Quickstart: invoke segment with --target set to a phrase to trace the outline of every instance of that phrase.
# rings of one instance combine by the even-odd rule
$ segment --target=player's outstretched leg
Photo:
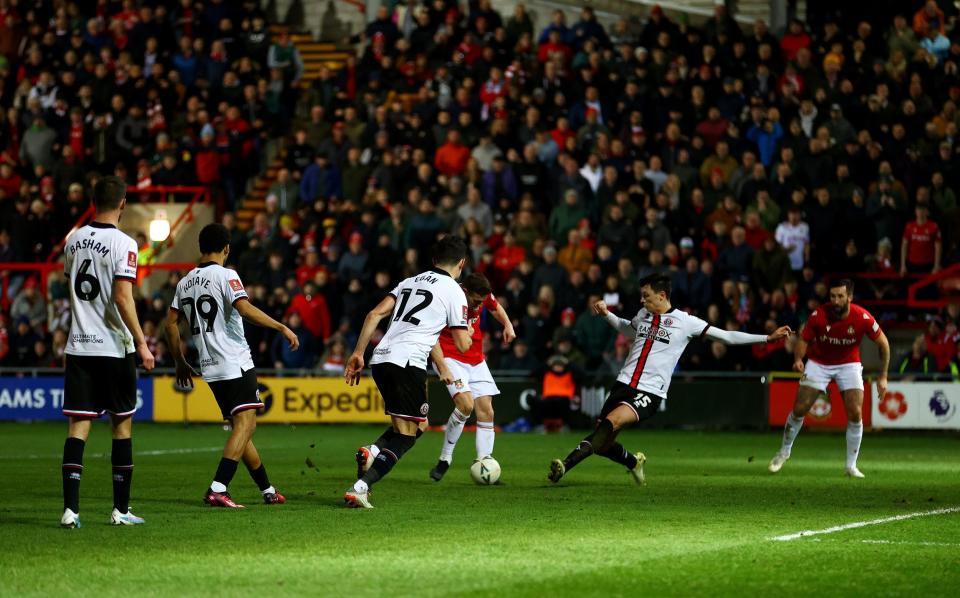
[[[227,489],[235,474],[240,460],[256,426],[256,413],[253,409],[237,412],[233,417],[233,430],[227,442],[213,481],[208,489],[204,498],[205,503],[212,506],[230,508],[245,508],[233,501]]]
[[[77,528],[81,527],[79,515],[79,497],[80,485],[83,469],[83,457],[85,442],[90,430],[90,420],[86,418],[78,418],[70,417],[68,436],[64,444],[62,463],[62,480],[64,504],[64,511],[60,523],[63,528]]]
[[[382,449],[393,437],[396,433],[392,426],[387,428],[373,444],[359,447],[356,453],[355,457],[357,464],[357,479],[361,479],[363,476],[372,465],[374,460],[379,454]],[[419,438],[424,432],[423,427],[418,427],[415,438]]]
[[[494,411],[492,405],[492,396],[479,397],[476,401],[477,429],[476,436],[476,445],[477,459],[481,459],[488,456],[492,456],[495,442]]]
[[[264,465],[252,440],[250,440],[246,446],[242,457],[249,474],[260,490],[265,504],[283,504],[286,502],[285,498],[270,482]]]
[[[111,458],[112,464],[114,505],[110,522],[114,525],[136,525],[144,523],[144,519],[133,514],[129,508],[130,493],[132,484],[133,467],[132,440],[131,436],[132,428],[132,416],[112,416],[113,436]]]
[[[556,483],[570,470],[586,458],[595,453],[601,454],[609,448],[609,443],[615,438],[615,431],[613,423],[608,419],[602,419],[594,431],[582,440],[576,448],[563,460],[555,459],[551,464],[548,479],[552,482]]]
[[[374,460],[372,465],[366,472],[344,495],[344,499],[348,506],[355,508],[373,508],[369,501],[369,493],[372,486],[388,474],[405,453],[413,447],[418,436],[418,429],[413,422],[394,418],[395,432]]]
[[[646,458],[643,452],[631,454],[619,442],[613,442],[604,453],[596,453],[614,462],[625,466],[637,484],[640,485],[645,485],[645,476],[643,468]]]
[[[865,478],[864,474],[859,470],[857,465],[863,434],[862,412],[863,390],[849,389],[842,391],[848,422],[846,433],[846,462],[845,471],[846,475],[852,478]]]
[[[784,429],[781,447],[771,460],[768,466],[768,471],[775,473],[779,472],[783,465],[790,458],[793,444],[803,425],[805,415],[810,409],[821,391],[815,388],[801,384],[798,389],[797,395],[793,409],[787,418]]]

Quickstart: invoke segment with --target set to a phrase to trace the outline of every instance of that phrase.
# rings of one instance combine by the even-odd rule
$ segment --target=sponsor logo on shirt
[[[104,339],[93,334],[88,334],[76,333],[72,335],[72,342],[78,344],[104,344]]]
[[[666,344],[670,344],[671,340],[671,332],[661,327],[657,327],[656,334],[653,340]],[[651,338],[651,325],[642,324],[637,328],[636,338]]]

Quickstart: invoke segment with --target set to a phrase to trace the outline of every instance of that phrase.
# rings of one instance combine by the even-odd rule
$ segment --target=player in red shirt
[[[901,249],[901,275],[911,272],[926,273],[930,272],[935,273],[939,271],[942,251],[942,242],[940,229],[936,223],[929,220],[929,207],[925,204],[918,204],[915,209],[916,220],[906,224],[903,234]]]
[[[491,456],[494,444],[494,412],[491,399],[499,392],[483,354],[483,333],[480,329],[479,318],[484,308],[504,327],[503,337],[506,342],[511,342],[516,336],[512,323],[505,311],[492,294],[490,283],[483,274],[473,273],[465,278],[461,284],[467,297],[469,313],[468,321],[472,331],[473,343],[465,353],[457,350],[449,329],[443,330],[431,356],[441,380],[453,380],[446,387],[456,405],[446,425],[445,439],[437,465],[431,470],[430,475],[435,481],[440,481],[450,466],[456,444],[471,413],[476,409],[477,419],[476,449],[478,459]]]
[[[802,374],[792,413],[787,418],[781,447],[768,466],[770,473],[777,473],[790,456],[793,443],[802,426],[805,416],[819,396],[825,392],[830,381],[835,381],[842,395],[848,420],[846,435],[847,452],[846,475],[856,478],[865,477],[856,466],[863,432],[862,416],[863,390],[862,366],[859,349],[863,335],[867,335],[878,347],[882,366],[876,383],[878,397],[884,397],[886,390],[890,351],[888,340],[871,314],[861,307],[852,303],[853,281],[841,278],[829,287],[830,303],[822,305],[812,313],[803,328],[794,350],[794,369]]]

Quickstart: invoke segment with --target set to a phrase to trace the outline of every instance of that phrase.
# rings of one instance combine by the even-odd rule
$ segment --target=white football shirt
[[[691,339],[703,336],[710,326],[703,320],[674,308],[663,314],[654,314],[642,308],[629,323],[629,328],[634,330],[635,338],[627,358],[617,378],[619,382],[660,397],[665,397],[668,391],[673,373],[681,356]]]
[[[69,279],[70,301],[72,316],[70,332],[65,351],[69,355],[88,356],[122,357],[134,351],[133,337],[122,320],[113,297],[113,282],[118,279],[136,282],[138,248],[135,241],[112,225],[96,222],[92,222],[69,235],[64,248],[65,257],[64,272]]]
[[[238,274],[234,271],[212,262],[199,265],[188,273],[177,285],[171,308],[182,313],[190,328],[200,355],[200,366],[203,379],[208,382],[235,379],[254,367],[249,347],[245,339],[242,318],[235,308],[236,302],[249,299]]]
[[[445,327],[466,329],[468,325],[468,306],[466,297],[460,285],[446,272],[435,269],[404,280],[389,293],[397,300],[389,328],[374,351],[370,364],[391,363],[404,367],[408,365],[425,370],[428,357],[441,332]]]
[[[775,238],[777,242],[787,250],[792,270],[802,270],[804,263],[804,248],[810,241],[810,235],[808,223],[803,222],[793,225],[788,222],[781,222],[777,227],[775,231]]]

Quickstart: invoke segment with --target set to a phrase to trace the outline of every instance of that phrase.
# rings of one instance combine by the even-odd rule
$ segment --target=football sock
[[[227,488],[235,475],[238,465],[238,461],[222,457],[218,466],[214,479],[210,487],[214,492],[226,492]]]
[[[846,467],[849,468],[856,467],[863,434],[863,421],[854,423],[849,421],[846,432],[846,446],[847,450]]]
[[[615,462],[625,466],[629,471],[635,468],[637,464],[637,460],[635,456],[627,451],[620,443],[615,442],[601,455]]]
[[[477,458],[482,458],[493,454],[495,435],[494,425],[493,422],[483,422],[477,421],[476,442]]]
[[[79,513],[79,490],[83,467],[82,463],[85,441],[77,438],[68,437],[65,442],[63,451],[62,470],[64,509],[69,509],[75,513]]]
[[[379,453],[379,450],[383,448],[396,434],[392,426],[387,428],[373,444],[372,446],[376,448],[376,452]]]
[[[133,470],[132,439],[113,439],[111,457],[112,465],[114,508],[121,513],[127,513],[129,509],[129,501]]]
[[[258,469],[251,469],[248,465],[247,469],[251,477],[261,491],[264,492],[272,487],[269,481],[265,466],[261,463]]]
[[[564,461],[565,470],[568,471],[595,452],[602,454],[606,450],[609,443],[615,436],[612,424],[609,420],[604,419],[598,425],[594,432],[587,436],[567,457]]]
[[[802,427],[804,421],[803,417],[798,418],[791,412],[787,418],[784,430],[781,451],[784,454],[788,455],[791,453],[793,444]]]
[[[364,486],[368,488],[388,474],[389,472],[408,450],[414,446],[416,439],[414,436],[408,436],[400,434],[396,434],[392,440],[383,448],[371,467],[359,482],[363,482]],[[355,485],[355,489],[360,490],[359,486]]]
[[[468,417],[455,408],[451,414],[446,425],[445,432],[445,441],[439,458],[451,464],[455,447],[463,431],[463,429]]]

